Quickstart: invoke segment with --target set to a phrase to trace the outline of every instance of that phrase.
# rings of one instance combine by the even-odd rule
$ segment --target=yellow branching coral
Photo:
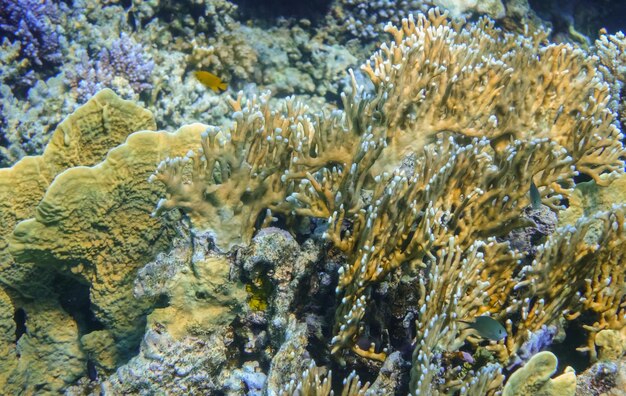
[[[304,117],[305,106],[290,103],[285,114],[278,113],[270,109],[267,96],[255,97],[243,107],[241,94],[236,101],[232,101],[235,123],[232,129],[223,131],[216,127],[207,127],[202,135],[201,148],[196,152],[190,151],[186,157],[179,157],[163,160],[152,178],[166,185],[167,199],[160,201],[156,214],[177,207],[189,214],[195,227],[219,232],[215,242],[222,248],[228,251],[233,245],[249,241],[254,231],[258,215],[267,208],[274,208],[283,202],[287,193],[287,181],[284,173],[297,159],[293,154],[296,149],[293,143],[305,140],[310,128],[310,121]]]
[[[496,274],[495,279],[504,278],[515,261],[515,257],[508,257],[506,245],[490,241],[486,244],[478,240],[464,252],[456,243],[456,239],[452,237],[444,247],[437,252],[437,256],[419,281],[419,311],[417,321],[416,347],[413,354],[413,363],[410,386],[413,394],[422,394],[427,391],[437,395],[438,389],[433,389],[433,385],[442,376],[441,356],[444,352],[458,350],[463,344],[468,333],[460,328],[458,319],[478,316],[490,303],[489,288],[492,284],[487,280],[481,280],[481,273],[485,271],[489,263],[495,263],[498,257],[507,257],[508,262],[498,262],[497,266],[501,269],[501,273]],[[442,375],[447,379],[446,384],[447,392],[460,391],[465,385],[465,378],[457,379],[452,377],[457,373],[449,372]],[[489,388],[496,388],[502,380],[501,374],[492,368],[490,372]]]
[[[327,372],[324,368],[316,366],[313,360],[308,369],[304,371],[300,380],[296,382],[292,380],[289,384],[281,389],[278,394],[282,396],[325,396],[334,395],[331,389],[332,381],[332,372]],[[362,384],[355,372],[351,372],[343,381],[341,396],[364,396],[368,394],[369,383]]]
[[[209,70],[219,75],[228,81],[237,78],[244,80],[251,80],[257,63],[258,55],[255,49],[250,43],[245,33],[239,29],[232,32],[225,32],[214,38],[206,39],[201,35],[194,38],[190,43],[191,49],[191,53],[186,56],[186,61],[192,68]]]
[[[491,395],[496,394],[496,392],[500,387],[504,377],[501,372],[501,367],[497,364],[487,364],[479,369],[477,372],[472,372],[471,375],[459,389],[459,393],[461,396],[484,395]]]
[[[542,185],[550,185],[558,180],[564,183],[571,172],[568,160],[558,160],[562,152],[546,141],[513,144],[501,153],[494,151],[486,139],[467,146],[458,145],[451,138],[425,147],[422,158],[416,160],[414,174],[409,178],[396,175],[387,183],[379,183],[371,198],[373,203],[370,209],[346,218],[341,210],[332,215],[328,236],[334,243],[348,254],[349,262],[340,272],[338,291],[343,296],[335,318],[338,335],[333,342],[335,353],[343,348],[352,346],[358,334],[358,324],[364,313],[362,299],[369,287],[382,281],[388,273],[403,264],[424,265],[421,260],[448,244],[449,238],[454,237],[457,245],[464,250],[470,247],[477,239],[504,235],[512,229],[525,225],[521,218],[521,212],[529,203],[527,192],[531,175],[537,174],[536,181]],[[510,282],[513,268],[503,265],[496,267],[499,261],[516,263],[514,256],[508,255],[505,247],[499,256],[492,258],[493,266],[484,266],[484,274],[480,279],[490,287],[491,305],[501,304],[501,295],[506,295],[514,285]],[[346,219],[353,223],[352,231],[342,232],[342,225]],[[555,206],[557,197],[553,195],[544,200]],[[495,274],[493,268],[501,268]]]
[[[418,266],[452,236],[463,250],[477,240],[505,234],[511,230],[525,225],[521,212],[529,203],[527,193],[532,179],[540,188],[543,203],[555,210],[559,209],[559,199],[571,192],[572,178],[576,171],[583,171],[604,185],[609,180],[606,175],[621,172],[624,152],[614,113],[608,107],[609,89],[596,71],[594,60],[570,45],[543,45],[542,36],[524,37],[502,34],[485,20],[475,25],[457,26],[435,11],[426,16],[404,20],[401,28],[387,27],[396,40],[390,46],[384,45],[364,69],[376,87],[376,94],[359,108],[370,108],[369,141],[376,142],[377,134],[384,136],[386,146],[367,168],[375,174],[398,165],[412,154],[413,177],[407,177],[405,164],[391,178],[378,174],[370,205],[347,217],[339,195],[335,195],[335,210],[330,217],[329,239],[348,254],[348,264],[342,269],[338,290],[342,300],[337,311],[333,347],[335,353],[346,347],[352,348],[359,333],[359,323],[366,310],[366,290],[384,279],[386,274],[408,262]],[[484,265],[483,281],[490,281],[489,302],[483,309],[501,313],[515,285],[511,268],[505,273],[493,272],[498,261],[515,262],[501,254]],[[479,136],[485,139],[470,146],[447,143],[446,134],[461,140]],[[346,175],[326,178],[328,185],[347,179]],[[315,188],[328,196],[331,187]],[[343,228],[346,220],[352,225],[346,232]]]
[[[569,320],[574,319],[584,312],[594,312],[598,318],[594,324],[589,323],[587,329],[590,333],[587,349],[595,360],[594,337],[597,332],[604,329],[619,329],[625,326],[624,308],[626,304],[626,292],[623,286],[624,245],[626,236],[624,232],[624,207],[615,207],[611,212],[602,212],[591,218],[583,218],[574,227],[570,226],[559,229],[541,246],[537,255],[532,264],[524,267],[515,280],[516,291],[505,304],[507,313],[518,312],[521,318],[510,331],[511,335],[506,342],[509,353],[515,353],[526,339],[527,332],[538,330],[543,324],[555,324],[564,312]]]
[[[493,23],[484,18],[475,25],[455,25],[445,15],[432,10],[429,14],[403,20],[401,28],[389,26],[385,29],[393,35],[394,42],[381,48],[363,68],[377,88],[377,95],[385,97],[382,112],[391,142],[385,154],[399,160],[409,152],[418,152],[436,133],[447,132],[469,137],[486,137],[495,143],[512,139],[548,138],[565,148],[579,171],[587,173],[600,183],[607,184],[599,176],[607,171],[619,171],[622,167],[621,135],[615,123],[615,114],[608,109],[610,90],[597,71],[597,59],[586,55],[582,50],[566,44],[543,45],[545,37],[540,34],[528,37],[503,33],[493,27]]]
[[[271,109],[267,93],[244,101],[242,93],[231,103],[235,124],[230,128],[207,127],[202,136],[201,147],[183,157],[164,159],[151,179],[165,184],[167,196],[159,203],[155,215],[173,208],[180,208],[189,215],[195,228],[213,231],[218,246],[225,250],[249,241],[254,232],[259,215],[267,209],[288,214],[295,212],[302,215],[324,217],[333,212],[339,204],[350,202],[354,210],[362,205],[359,192],[368,174],[368,168],[376,157],[376,151],[368,150],[376,145],[366,131],[350,129],[345,125],[364,115],[365,110],[356,111],[350,122],[338,111],[327,117],[308,114],[308,107],[288,98],[282,111]],[[383,142],[379,138],[378,145],[382,148]]]
[[[612,108],[617,111],[621,119],[622,125],[626,125],[626,98],[624,98],[624,84],[626,84],[626,37],[623,32],[619,32],[614,35],[608,35],[604,32],[595,43],[596,51],[600,61],[600,65],[599,69],[602,73],[604,78],[612,88]]]

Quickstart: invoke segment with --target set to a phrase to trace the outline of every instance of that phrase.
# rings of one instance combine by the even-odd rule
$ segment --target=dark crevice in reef
[[[575,347],[587,345],[588,333],[581,327],[586,323],[594,323],[593,318],[588,314],[584,314],[573,321],[569,323],[565,329],[565,337],[562,342],[554,343],[547,349],[556,356],[558,360],[557,372],[562,372],[568,366],[572,366],[577,373],[581,373],[590,367],[591,363],[588,354],[576,351]]]
[[[234,353],[227,357],[236,362],[236,367],[241,367],[245,362],[254,361],[259,362],[259,367],[262,371],[267,373],[270,368],[271,361],[267,359],[267,355],[255,345],[250,345],[247,330],[251,332],[255,339],[261,336],[261,332],[268,332],[268,324],[264,314],[258,311],[258,315],[245,319],[238,318],[229,326],[234,329],[233,336],[234,340],[232,344],[240,346]]]
[[[293,302],[302,302],[302,304],[294,304],[290,310],[294,312],[299,321],[307,323],[307,328],[309,336],[307,350],[312,358],[317,362],[318,366],[330,363],[329,352],[329,346],[333,331],[332,325],[337,304],[335,289],[338,283],[337,268],[341,260],[338,251],[334,249],[330,249],[324,258],[315,264],[310,272],[310,276],[304,276],[296,288],[296,292]]]
[[[139,25],[144,28],[152,21],[156,19],[166,22],[174,32],[184,34],[176,20],[179,19],[181,14],[189,15],[196,23],[202,18],[206,17],[205,5],[201,3],[197,4],[189,2],[184,2],[173,0],[160,1],[155,17],[139,20],[136,15],[131,7],[129,13],[129,23],[133,26]],[[215,34],[215,31],[205,32],[211,34]]]
[[[338,302],[335,290],[338,283],[338,268],[345,260],[337,249],[330,248],[322,259],[313,265],[308,276],[303,277],[296,289],[297,293],[294,297],[294,301],[304,303],[292,305],[290,311],[295,313],[299,321],[306,322],[308,329],[308,340],[306,350],[318,366],[327,366],[333,372],[332,379],[332,389],[340,392],[343,386],[342,381],[354,370],[362,383],[374,381],[381,367],[381,362],[365,359],[353,353],[342,355],[348,362],[344,365],[330,355],[331,340],[333,336],[333,325]],[[388,309],[385,298],[381,295],[375,293],[369,304],[371,309],[363,320],[363,324],[365,328],[364,334],[358,342],[362,349],[368,349],[371,343],[376,344],[376,352],[380,352],[384,346],[389,345],[390,337],[382,322],[388,314]]]
[[[14,313],[14,321],[16,326],[15,333],[15,342],[17,343],[23,334],[26,333],[26,313],[24,309],[18,308]]]
[[[87,334],[96,330],[101,330],[105,328],[94,315],[91,309],[89,290],[89,286],[71,278],[58,275],[54,283],[56,292],[59,296],[59,301],[63,309],[74,318],[78,326],[80,335]]]
[[[578,175],[574,177],[574,180],[575,184],[583,183],[584,182],[588,182],[592,180],[592,178],[588,175],[583,173],[579,173]]]
[[[330,10],[331,0],[314,0],[304,1],[282,0],[271,0],[263,2],[256,0],[232,0],[237,6],[242,19],[247,20],[268,20],[270,21],[281,18],[307,19],[315,23],[323,18]]]
[[[170,296],[164,294],[160,294],[157,298],[154,304],[153,309],[166,308],[170,306]]]
[[[590,0],[574,0],[570,1],[544,0],[530,0],[529,3],[532,9],[537,13],[539,17],[552,23],[553,35],[561,33],[567,33],[569,26],[573,26],[577,31],[592,39],[596,38],[600,29],[605,28],[609,33],[613,33],[626,30],[626,21],[623,17],[626,13],[626,2],[622,1]]]

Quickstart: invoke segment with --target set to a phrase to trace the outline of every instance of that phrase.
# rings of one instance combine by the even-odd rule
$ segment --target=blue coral
[[[62,12],[64,5],[55,3],[50,0],[0,0],[0,33],[12,42],[19,42],[21,47],[21,55],[28,60],[35,66],[40,67],[60,64],[62,60],[61,44],[64,40],[63,35],[59,32]]]

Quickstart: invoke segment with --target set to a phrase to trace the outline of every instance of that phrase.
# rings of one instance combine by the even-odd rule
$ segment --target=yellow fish
[[[215,92],[218,93],[227,89],[227,84],[221,80],[218,76],[206,71],[195,71],[194,74],[198,81]]]

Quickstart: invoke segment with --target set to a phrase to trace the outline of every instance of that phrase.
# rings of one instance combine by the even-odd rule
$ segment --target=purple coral
[[[89,98],[101,89],[112,86],[115,78],[120,77],[124,78],[134,93],[140,93],[153,87],[150,81],[154,66],[154,62],[144,55],[143,47],[126,34],[122,33],[120,37],[112,42],[110,48],[103,48],[98,54],[96,59],[90,58],[86,52],[82,52],[81,61],[74,69],[67,72],[66,83],[75,88],[79,99],[85,100]]]
[[[528,338],[522,345],[519,350],[517,355],[507,368],[511,369],[520,365],[526,362],[537,353],[546,349],[551,345],[558,331],[556,327],[543,325],[541,328],[534,332],[530,333]]]
[[[61,6],[50,0],[0,0],[0,33],[11,41],[20,43],[22,56],[28,59],[36,66],[42,66],[46,64],[58,65],[62,62],[61,43],[63,38],[58,29],[61,19]]]
[[[143,54],[143,50],[141,46],[133,41],[128,35],[122,33],[121,37],[113,42],[110,49],[105,49],[101,50],[97,64],[97,68],[102,71],[106,71],[114,75],[123,76],[129,81],[132,88],[137,92],[152,88],[149,79],[154,67],[154,61],[148,61]]]

